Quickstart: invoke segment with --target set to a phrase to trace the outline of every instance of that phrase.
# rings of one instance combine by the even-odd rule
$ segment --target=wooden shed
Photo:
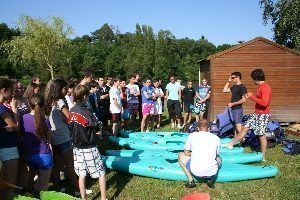
[[[271,101],[271,109],[272,119],[282,122],[300,122],[300,52],[293,50],[271,41],[261,37],[256,38],[226,50],[210,56],[206,59],[198,61],[200,67],[201,77],[206,76],[212,88],[212,94],[210,99],[210,103],[208,115],[210,120],[214,119],[216,115],[223,112],[225,107],[230,101],[231,93],[223,93],[222,90],[232,72],[239,71],[242,75],[242,83],[246,85],[248,91],[255,93],[257,88],[257,86],[253,84],[250,74],[254,69],[260,68],[264,70],[266,78],[266,82],[270,84],[273,93]],[[244,113],[249,114],[254,112],[254,102],[248,100],[244,105]]]

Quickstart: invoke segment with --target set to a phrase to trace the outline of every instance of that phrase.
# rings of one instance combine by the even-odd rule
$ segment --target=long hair
[[[59,79],[52,80],[48,82],[47,87],[45,93],[45,111],[46,115],[49,115],[52,109],[52,105],[56,103],[59,99],[64,99],[64,95],[62,94],[62,90],[63,88],[68,86],[68,84],[65,80],[58,78]]]
[[[36,134],[40,140],[43,140],[49,142],[50,140],[50,131],[48,130],[47,129],[45,122],[45,118],[44,109],[45,101],[42,95],[38,94],[33,94],[29,99],[29,104],[31,109],[34,110],[35,116],[35,120]]]
[[[28,99],[34,94],[34,89],[41,87],[37,84],[35,83],[30,83],[27,87],[25,91],[23,96]]]

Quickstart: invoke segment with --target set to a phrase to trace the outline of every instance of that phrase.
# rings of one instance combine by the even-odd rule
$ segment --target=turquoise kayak
[[[111,156],[131,157],[146,158],[154,160],[157,158],[160,158],[172,160],[177,160],[178,156],[178,151],[157,150],[106,150],[104,155]],[[262,153],[258,152],[255,152],[251,153],[231,154],[220,154],[223,163],[242,163],[261,162],[263,158],[263,157]]]
[[[141,150],[171,150],[169,151],[178,150],[183,151],[184,149],[185,142],[181,141],[176,141],[160,140],[158,139],[154,140],[149,140],[143,139],[145,140],[133,138],[124,138],[113,136],[109,136],[108,139],[110,141],[126,148]],[[233,149],[221,148],[220,151],[222,153],[241,153],[245,150],[241,147],[234,147]]]
[[[162,140],[171,141],[181,141],[185,142],[189,134],[190,133],[178,132],[138,132],[122,131],[121,134],[122,137],[129,138],[142,139],[151,140],[155,140],[164,141]],[[229,142],[233,139],[231,138],[221,138],[221,144],[224,144]]]
[[[170,180],[188,181],[186,176],[177,162],[172,161],[161,158],[155,158],[155,162],[153,162],[153,159],[134,157],[107,156],[102,159],[106,164],[107,168],[111,169],[141,176]],[[247,180],[254,179],[266,178],[275,176],[278,172],[278,169],[274,166],[254,166],[241,164],[223,163],[220,169],[217,177],[216,182],[226,182]]]

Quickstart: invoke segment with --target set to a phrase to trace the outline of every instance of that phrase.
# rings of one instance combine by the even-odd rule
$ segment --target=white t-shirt
[[[133,94],[137,94],[140,90],[139,91],[139,86],[135,84],[130,84],[130,83],[126,86],[129,90],[129,94],[130,94],[128,97],[128,102],[131,103],[139,103],[138,96],[134,96]]]
[[[116,99],[118,104],[119,104],[120,108],[122,107],[120,94],[121,94],[120,90],[118,88],[112,87],[111,88],[109,92],[110,100],[110,112],[113,113],[121,113],[121,109],[120,109],[115,105],[114,100],[115,99]]]
[[[74,97],[71,95],[72,96],[66,95],[65,98],[67,102],[69,111],[73,106],[74,108],[74,102],[73,104],[74,100]]]
[[[185,146],[185,150],[187,150],[192,151],[190,167],[193,174],[200,177],[205,176],[211,176],[216,174],[218,170],[218,167],[216,159],[216,155],[219,154],[220,146],[220,138],[213,134],[208,132],[201,131],[199,132],[195,132],[190,134],[187,139]]]

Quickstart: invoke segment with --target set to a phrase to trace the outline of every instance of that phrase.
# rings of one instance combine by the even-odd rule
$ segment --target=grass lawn
[[[203,192],[208,193],[212,199],[256,199],[273,199],[300,199],[300,155],[291,156],[284,154],[281,150],[281,145],[278,145],[274,148],[268,149],[267,154],[267,162],[260,165],[274,165],[279,168],[279,172],[277,176],[273,178],[262,179],[256,180],[235,182],[219,183],[215,183],[216,189],[209,189],[204,183],[198,183],[196,188],[191,189],[187,189],[183,186],[185,182],[177,181],[171,181],[142,177],[107,169],[107,198],[110,199],[130,200],[151,199],[179,199],[188,194],[196,192]],[[90,180],[88,186],[93,189],[93,193],[90,197],[90,199],[98,199],[100,195],[97,180]],[[117,147],[104,141],[102,145],[104,150],[111,149],[116,149]],[[166,121],[161,131],[172,131]],[[247,147],[246,151],[251,151]]]

